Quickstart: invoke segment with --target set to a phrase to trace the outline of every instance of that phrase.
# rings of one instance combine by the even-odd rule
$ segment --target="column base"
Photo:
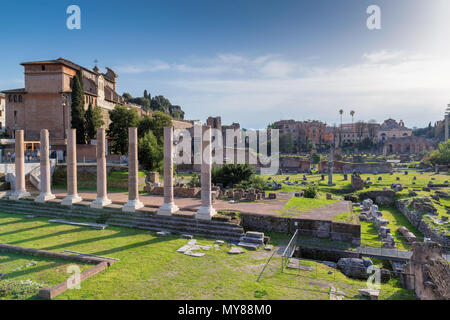
[[[141,208],[144,207],[144,204],[138,200],[130,200],[123,206],[122,211],[125,212],[135,212],[136,210]]]
[[[62,200],[61,205],[66,206],[71,206],[76,203],[78,203],[82,201],[82,198],[77,195],[79,194],[76,194],[72,195],[68,195]]]
[[[211,206],[207,207],[208,206],[201,206],[197,212],[195,217],[197,218],[195,219],[207,220],[211,220],[213,215],[214,216],[217,213],[215,209]]]
[[[11,200],[18,200],[22,198],[31,196],[32,195],[28,192],[23,190],[22,191],[18,191],[13,193],[12,194],[9,198]]]
[[[41,193],[35,200],[35,202],[44,203],[47,201],[55,199],[57,197],[53,194],[49,193]]]
[[[112,203],[112,201],[106,197],[101,197],[103,198],[98,198],[93,202],[91,203],[90,207],[96,209],[101,209],[106,206]]]
[[[169,216],[179,211],[179,209],[173,202],[171,203],[164,203],[159,209],[156,215]]]

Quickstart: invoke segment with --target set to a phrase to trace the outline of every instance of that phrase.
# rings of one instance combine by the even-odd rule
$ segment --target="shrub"
[[[267,181],[260,176],[256,175],[252,175],[249,180],[243,181],[240,183],[236,185],[236,187],[241,188],[245,190],[252,189],[260,190],[264,190],[269,187],[268,186]]]
[[[248,181],[255,173],[255,169],[249,164],[226,164],[220,167],[214,167],[212,171],[212,182],[215,184],[221,183],[225,186],[232,186],[240,183],[243,181]]]
[[[318,190],[317,192],[317,187],[313,185],[309,185],[305,190],[304,195],[305,198],[316,198],[317,196]]]

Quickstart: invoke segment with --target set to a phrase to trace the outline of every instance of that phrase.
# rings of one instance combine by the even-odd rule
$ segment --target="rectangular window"
[[[14,121],[16,124],[17,120],[17,111],[14,111]]]

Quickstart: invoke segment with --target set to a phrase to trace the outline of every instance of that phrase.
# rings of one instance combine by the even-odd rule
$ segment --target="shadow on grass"
[[[22,243],[33,241],[41,240],[53,237],[59,236],[76,232],[84,231],[82,227],[75,227],[75,228],[68,230],[61,231],[44,235],[26,239],[10,242],[7,244],[16,245]],[[21,232],[22,230],[18,231]]]
[[[15,234],[22,232],[34,230],[44,228],[51,227],[51,225],[47,225],[48,224],[44,225],[27,228],[21,228],[20,230],[16,230],[3,233],[0,233],[0,237],[3,236],[5,236]],[[21,222],[23,222],[22,220]]]

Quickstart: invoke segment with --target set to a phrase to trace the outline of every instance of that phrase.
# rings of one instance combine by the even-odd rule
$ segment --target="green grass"
[[[337,202],[337,200],[329,200],[317,198],[315,199],[300,197],[292,197],[286,204],[284,208],[279,211],[279,215],[283,217],[292,217],[301,215],[302,213],[306,213],[318,208],[326,206]]]
[[[344,212],[333,217],[333,221],[350,223],[355,224],[358,222],[357,215],[353,212]]]
[[[0,283],[0,300],[10,300],[15,299],[20,300],[37,298],[36,294],[39,289],[45,287],[50,287],[58,284],[66,280],[71,275],[69,267],[76,267],[81,273],[94,265],[84,264],[77,262],[70,262],[54,259],[49,259],[29,256],[11,253],[0,253],[0,271],[6,275],[1,278]]]
[[[69,290],[56,298],[61,300],[68,299],[219,299],[329,299],[329,293],[327,288],[318,288],[308,283],[313,279],[322,282],[330,282],[337,288],[345,292],[347,299],[359,299],[357,289],[365,287],[365,281],[351,280],[339,272],[319,263],[312,262],[317,268],[317,273],[309,273],[304,276],[297,274],[280,273],[280,257],[276,256],[270,263],[260,282],[255,281],[272,253],[263,250],[249,251],[237,256],[227,254],[228,245],[206,251],[204,257],[198,258],[188,256],[175,252],[188,241],[177,236],[158,237],[153,233],[126,228],[110,227],[104,230],[93,230],[88,228],[48,223],[46,218],[26,219],[24,216],[0,213],[0,242],[22,246],[59,252],[67,250],[100,255],[121,259],[108,269],[88,279],[81,284],[81,290]],[[38,265],[21,273],[12,274],[17,281],[30,279],[40,283],[57,284],[66,278],[65,266],[54,261],[42,260],[31,257],[20,257],[3,256],[0,266],[9,272],[16,266],[27,264],[28,260],[38,261]],[[381,299],[412,298],[412,292],[400,288],[396,279],[382,286]],[[276,244],[288,243],[289,236],[271,233],[271,243]],[[213,245],[215,240],[198,238],[199,243],[203,245]],[[37,289],[21,298],[36,298]]]

